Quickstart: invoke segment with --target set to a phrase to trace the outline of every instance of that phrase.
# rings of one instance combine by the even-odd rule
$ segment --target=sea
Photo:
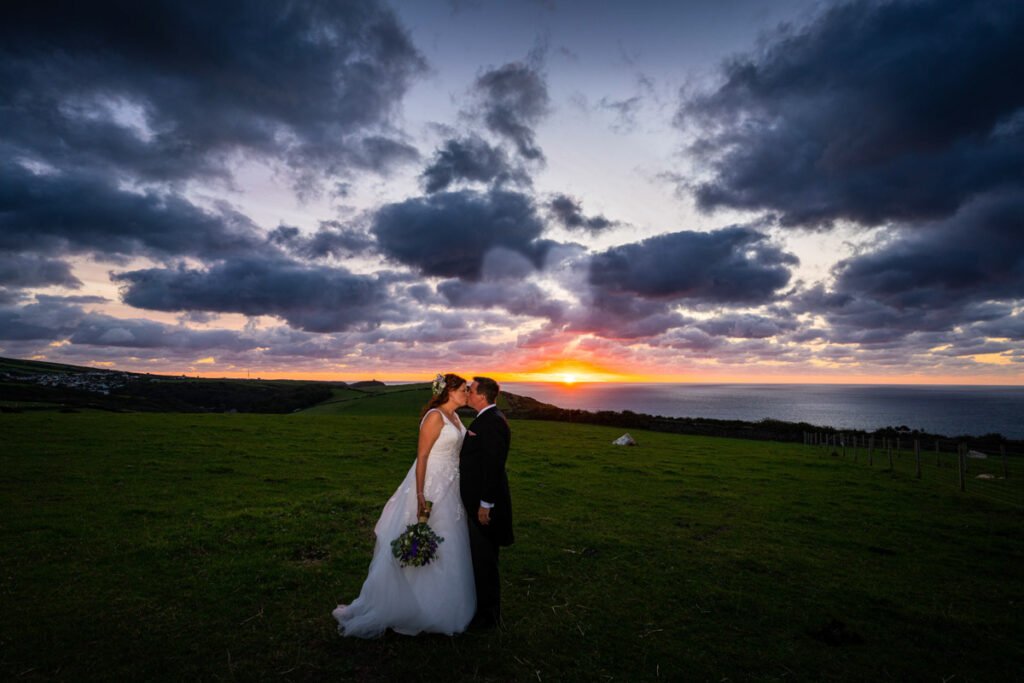
[[[579,383],[571,385],[548,383],[509,383],[502,384],[504,390],[564,408],[576,408],[591,411],[606,410],[635,412],[670,417],[689,417],[757,421],[765,418],[842,429],[873,430],[886,427],[904,427],[947,436],[999,434],[1012,439],[1024,439],[1024,386],[986,386],[763,384]]]

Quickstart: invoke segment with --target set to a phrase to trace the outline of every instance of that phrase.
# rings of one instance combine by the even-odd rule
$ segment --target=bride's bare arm
[[[442,416],[435,411],[427,414],[420,427],[417,450],[416,476],[417,505],[419,514],[423,514],[425,510],[425,498],[424,489],[426,468],[429,454],[443,427]]]

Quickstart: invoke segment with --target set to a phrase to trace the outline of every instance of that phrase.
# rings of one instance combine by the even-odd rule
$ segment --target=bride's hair
[[[438,407],[447,402],[450,392],[457,390],[466,384],[466,379],[452,373],[448,373],[443,376],[444,383],[443,388],[439,394],[432,396],[422,411],[421,418],[430,410]]]

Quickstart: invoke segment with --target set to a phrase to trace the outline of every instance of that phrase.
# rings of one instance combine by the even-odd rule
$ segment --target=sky
[[[5,3],[0,28],[0,355],[145,372],[232,377],[423,380],[447,371],[512,380],[1024,384],[1024,40],[1024,4],[1010,0],[817,1],[349,0],[342,2],[21,2]]]

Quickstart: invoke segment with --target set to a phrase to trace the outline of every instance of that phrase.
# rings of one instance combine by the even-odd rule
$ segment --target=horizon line
[[[842,378],[815,376],[762,376],[740,377],[728,375],[698,377],[693,374],[664,375],[627,374],[595,369],[570,372],[554,371],[546,368],[540,371],[506,372],[479,371],[464,375],[467,380],[475,376],[488,376],[503,384],[548,384],[567,388],[613,384],[679,384],[790,385],[855,386],[859,385],[1024,387],[1024,382],[1017,378],[1000,379],[984,378],[901,376],[893,377],[865,376]],[[238,370],[220,371],[198,370],[193,367],[182,370],[131,370],[118,368],[114,362],[97,361],[82,365],[41,358],[8,358],[8,360],[69,366],[104,371],[214,379],[345,382],[379,381],[391,384],[430,383],[432,377],[416,378],[404,373],[374,372],[355,374],[351,372]]]

